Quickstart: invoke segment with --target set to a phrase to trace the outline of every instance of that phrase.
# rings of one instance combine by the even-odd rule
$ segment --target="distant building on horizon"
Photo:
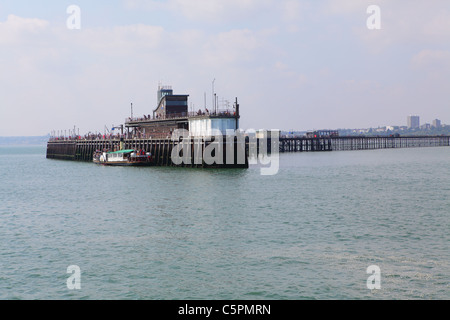
[[[420,127],[420,117],[418,116],[411,115],[407,117],[407,125],[408,129],[416,129]]]
[[[432,121],[432,127],[439,128],[442,126],[441,121],[442,120],[436,119]]]

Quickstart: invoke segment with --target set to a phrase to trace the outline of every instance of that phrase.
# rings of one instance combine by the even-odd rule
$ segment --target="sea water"
[[[279,172],[272,176],[262,176],[258,165],[245,169],[217,169],[105,167],[89,163],[45,159],[45,147],[0,147],[0,299],[260,299],[450,299],[450,148],[393,149],[387,150],[281,154]],[[369,266],[379,266],[379,289],[369,289]],[[70,281],[76,275],[80,288],[70,287]],[[72,274],[68,266],[77,266],[81,274]]]

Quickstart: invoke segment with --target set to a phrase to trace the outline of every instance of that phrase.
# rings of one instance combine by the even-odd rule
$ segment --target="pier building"
[[[227,130],[236,131],[239,127],[239,121],[240,117],[239,110],[239,105],[237,98],[232,107],[216,105],[212,107],[212,110],[207,109],[195,111],[189,111],[188,106],[188,101],[189,95],[174,94],[172,87],[166,86],[159,86],[157,94],[157,107],[153,111],[153,115],[146,115],[137,118],[133,117],[126,119],[125,126],[127,132],[140,138],[170,138],[175,129],[184,129],[189,131],[190,136],[197,137],[211,136],[220,131],[223,135],[227,135]]]

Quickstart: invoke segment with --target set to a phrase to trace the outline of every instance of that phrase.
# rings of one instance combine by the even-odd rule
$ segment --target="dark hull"
[[[130,162],[116,163],[112,163],[98,162],[94,161],[95,164],[97,164],[105,166],[112,166],[131,167],[145,167],[152,166],[155,165],[151,162]]]

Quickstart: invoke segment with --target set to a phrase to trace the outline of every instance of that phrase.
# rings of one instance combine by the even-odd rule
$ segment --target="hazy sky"
[[[420,114],[422,123],[438,118],[450,124],[450,2],[446,0],[369,0],[177,0],[53,1],[0,0],[0,136],[43,135],[53,131],[78,127],[81,133],[103,131],[105,126],[120,125],[130,113],[130,103],[134,102],[134,115],[150,114],[155,107],[158,82],[173,86],[175,93],[191,95],[189,101],[195,109],[203,108],[205,91],[210,105],[213,78],[218,96],[233,101],[237,96],[241,106],[241,128],[246,129],[272,128],[287,130],[299,130],[374,127],[388,125],[406,125],[406,117],[411,114]],[[70,30],[67,25],[69,5],[77,5],[81,10],[81,29]],[[367,21],[372,14],[367,12],[368,5],[378,5],[381,10],[381,29],[369,30]]]

